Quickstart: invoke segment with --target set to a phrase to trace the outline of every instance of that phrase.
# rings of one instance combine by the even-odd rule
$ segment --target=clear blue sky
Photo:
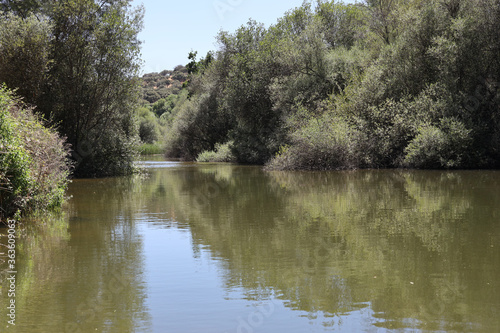
[[[185,65],[188,61],[187,57],[190,50],[198,51],[199,58],[211,50],[216,50],[216,36],[220,30],[233,32],[251,18],[268,26],[275,23],[288,10],[300,6],[304,0],[193,0],[189,1],[155,0],[133,0],[133,7],[143,4],[145,8],[144,28],[138,37],[143,41],[142,50],[142,59],[144,60],[143,73],[159,72],[165,69],[171,69],[180,64]]]

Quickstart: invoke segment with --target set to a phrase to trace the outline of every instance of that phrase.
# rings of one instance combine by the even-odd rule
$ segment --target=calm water
[[[139,177],[73,181],[68,192],[72,195],[63,215],[45,219],[47,224],[24,231],[24,236],[17,240],[16,277],[16,325],[7,327],[8,284],[4,274],[0,298],[0,332],[173,332],[234,333],[282,332],[500,332],[500,171],[441,172],[400,170],[304,173],[265,172],[256,167],[152,161],[147,163],[147,177]],[[5,263],[0,265],[3,272],[8,269]]]

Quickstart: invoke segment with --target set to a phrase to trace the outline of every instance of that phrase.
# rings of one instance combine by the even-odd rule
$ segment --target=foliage
[[[214,150],[209,151],[205,151],[199,154],[195,161],[200,162],[235,162],[235,158],[231,150],[232,142],[228,142],[224,144],[217,143]]]
[[[139,137],[142,143],[139,149],[142,154],[165,153],[164,145],[167,138],[167,132],[171,131],[174,119],[184,102],[186,101],[188,93],[186,87],[188,75],[188,68],[180,65],[171,70],[165,70],[159,73],[148,73],[143,75],[141,89],[142,99],[140,102],[141,106],[137,110],[139,129]]]
[[[142,76],[142,109],[135,104],[138,48],[137,32],[141,24],[141,12],[129,12],[126,1],[111,1],[99,6],[92,0],[73,0],[62,3],[3,7],[10,12],[0,27],[0,32],[7,41],[0,48],[5,60],[0,60],[0,78],[18,89],[28,102],[33,103],[66,134],[78,157],[77,175],[108,175],[116,173],[115,165],[130,165],[137,133],[143,143],[166,145],[166,155],[194,161],[202,152],[214,152],[216,146],[231,141],[231,152],[237,162],[263,164],[282,169],[320,169],[409,167],[428,168],[500,167],[500,105],[499,82],[500,78],[499,37],[500,8],[497,0],[448,0],[444,1],[400,0],[381,0],[350,4],[326,0],[308,1],[284,14],[275,24],[268,27],[251,20],[232,33],[221,31],[217,37],[219,48],[199,60],[195,51],[188,53],[188,65]],[[28,58],[17,55],[19,50],[34,50],[28,54],[36,75],[22,65]],[[26,15],[33,10],[39,20]]]
[[[28,102],[37,106],[37,111],[45,116],[71,144],[73,158],[76,162],[74,175],[80,177],[108,176],[128,173],[132,170],[138,133],[134,114],[138,98],[139,83],[137,76],[139,68],[140,42],[137,37],[142,24],[142,9],[129,10],[129,1],[117,1],[72,0],[55,2],[41,2],[39,6],[27,6],[28,14],[11,6],[5,7],[10,11],[0,23],[0,31],[2,35],[2,55],[0,80],[4,80],[10,89],[18,89],[19,94]],[[15,5],[14,1],[6,4]]]
[[[440,127],[429,125],[425,125],[419,128],[417,136],[410,142],[406,149],[405,164],[420,168],[451,168],[459,166],[466,166],[467,159],[465,155],[469,150],[469,146],[471,143],[470,130],[466,129],[463,123],[456,120],[443,118]]]
[[[52,28],[50,22],[44,18],[40,20],[33,15],[23,19],[11,13],[0,13],[2,22],[0,25],[0,57],[0,82],[6,83],[9,87],[16,88],[18,94],[24,97],[24,101],[28,103],[35,104],[40,98],[43,92],[44,84],[47,79],[47,72],[49,64],[49,53],[51,38],[50,32]]]
[[[214,56],[213,52],[209,51],[206,56],[206,57],[201,59],[198,61],[196,61],[197,53],[197,51],[191,51],[188,55],[188,59],[191,60],[186,66],[187,73],[190,74],[201,73],[205,71],[208,67],[214,58]]]
[[[242,26],[233,34],[222,32],[218,35],[219,43],[223,46],[224,68],[219,67],[220,70],[227,71],[227,75],[221,80],[223,85],[222,90],[220,107],[223,113],[231,113],[234,117],[234,122],[228,136],[234,141],[233,152],[239,161],[245,163],[263,163],[278,149],[282,134],[281,119],[279,112],[273,112],[271,99],[268,88],[277,69],[277,65],[272,56],[272,50],[267,49],[265,41],[266,31],[263,26],[253,21],[249,21],[246,26]]]
[[[33,11],[41,9],[41,8],[46,1],[42,0],[0,0],[0,11],[11,12],[18,16],[22,18],[28,18]]]
[[[355,132],[349,126],[346,122],[341,119],[329,119],[329,117],[324,117],[320,120],[315,118],[309,120],[307,125],[293,133],[290,145],[282,147],[275,158],[267,165],[267,168],[278,170],[324,170],[353,168],[357,167],[359,163],[356,157],[356,147],[354,139]]]
[[[70,165],[67,159],[69,152],[68,146],[55,130],[44,127],[41,121],[16,97],[4,87],[0,87],[0,213],[0,217],[10,216],[18,212],[55,208],[62,204],[70,170]]]
[[[141,155],[146,155],[163,154],[164,152],[164,148],[161,144],[157,143],[147,144],[149,143],[143,143],[139,148]]]
[[[175,115],[167,146],[171,154],[194,160],[200,151],[213,150],[215,144],[233,140],[232,151],[239,163],[267,163],[269,168],[286,169],[320,169],[410,167],[423,168],[453,168],[498,167],[500,162],[500,139],[499,96],[500,64],[498,58],[500,8],[495,0],[430,1],[412,0],[408,1],[392,0],[370,1],[355,5],[321,0],[314,3],[306,1],[301,6],[287,12],[276,24],[266,28],[251,20],[233,33],[221,32],[218,37],[219,48],[203,71],[197,71],[196,53],[190,54],[190,94],[189,111]],[[218,136],[208,136],[210,126],[217,129]],[[210,95],[210,107],[199,101],[204,100]],[[203,116],[212,115],[209,122]]]
[[[160,133],[159,122],[156,115],[146,107],[141,107],[138,112],[139,120],[139,135],[141,142],[151,144],[158,140]]]
[[[206,150],[213,150],[216,143],[225,141],[228,127],[226,117],[218,111],[217,99],[212,95],[206,94],[190,98],[186,95],[183,96],[174,110],[176,116],[166,136],[166,155],[169,157],[178,157],[188,160],[193,160],[202,152]]]
[[[166,100],[170,96],[179,94],[184,82],[186,82],[188,76],[187,69],[183,66],[178,66],[173,70],[165,70],[159,73],[148,73],[143,75],[142,80],[142,95],[143,103],[154,104],[162,100]],[[156,113],[160,116],[161,114]]]
[[[171,94],[167,98],[163,98],[152,104],[151,107],[156,116],[160,117],[165,113],[171,113],[178,99],[178,95]]]

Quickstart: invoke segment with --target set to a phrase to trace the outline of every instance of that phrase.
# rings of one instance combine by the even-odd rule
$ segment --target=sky
[[[217,49],[216,36],[220,30],[233,32],[251,18],[256,21],[262,23],[267,27],[277,22],[277,19],[283,16],[285,12],[301,5],[304,0],[193,0],[187,1],[173,0],[135,0],[131,3],[134,7],[143,4],[145,8],[144,27],[138,38],[143,41],[142,47],[143,73],[160,72],[166,69],[170,70],[180,64],[185,65],[190,61],[186,58],[191,50],[198,51],[198,59],[205,56],[208,51]]]

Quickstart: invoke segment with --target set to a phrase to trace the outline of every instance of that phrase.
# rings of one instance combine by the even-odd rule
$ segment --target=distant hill
[[[188,72],[185,66],[180,65],[171,70],[165,70],[159,73],[148,73],[143,75],[142,80],[142,98],[145,104],[152,104],[163,98],[165,98],[173,94],[175,95],[179,93],[182,88],[183,84],[188,78]]]

